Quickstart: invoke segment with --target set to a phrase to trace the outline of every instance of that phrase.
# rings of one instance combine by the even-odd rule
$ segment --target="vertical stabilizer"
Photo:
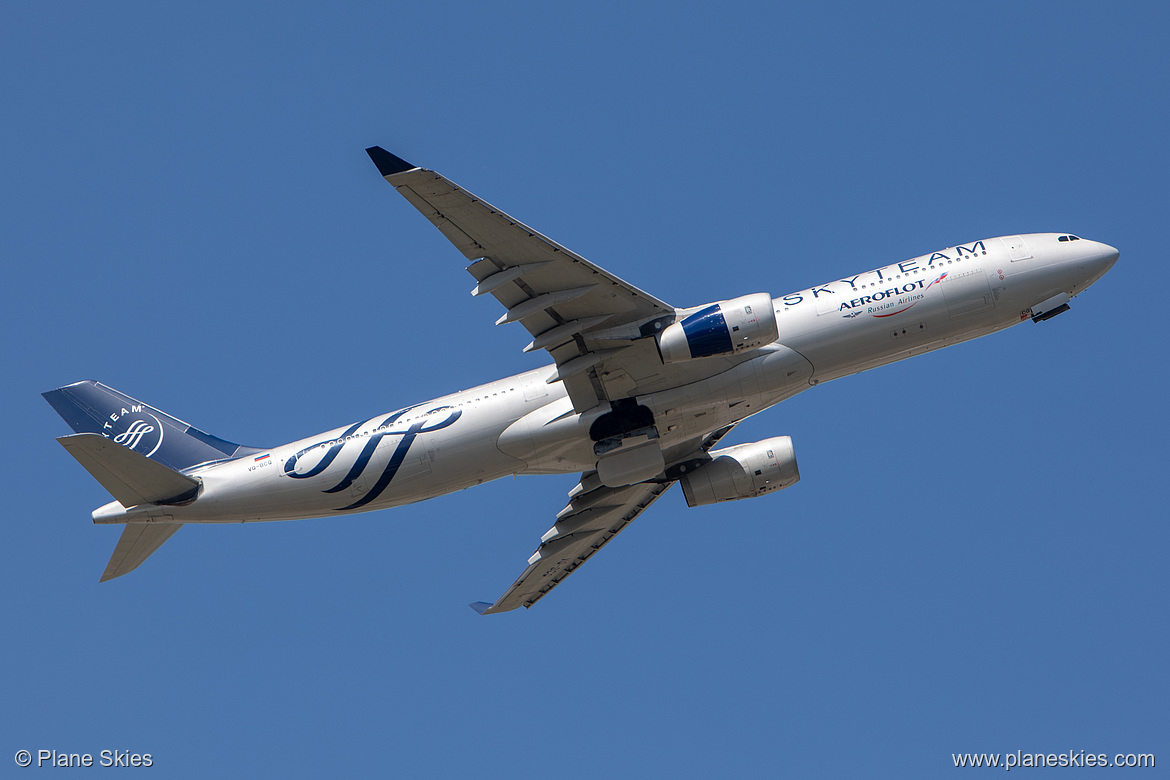
[[[95,381],[87,380],[58,388],[41,394],[76,433],[98,434],[178,472],[205,463],[229,459],[262,451],[256,448],[242,446],[208,434],[160,410]]]

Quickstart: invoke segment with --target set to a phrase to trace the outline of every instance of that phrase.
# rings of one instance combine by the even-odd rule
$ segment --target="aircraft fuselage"
[[[1032,307],[1074,296],[1101,277],[1117,258],[1116,250],[1097,242],[1052,233],[988,239],[932,253],[773,299],[780,338],[770,345],[734,356],[701,358],[725,369],[700,381],[638,396],[637,402],[653,412],[662,448],[720,430],[815,385],[1000,330],[1040,314]],[[546,382],[554,367],[546,366],[319,434],[254,455],[195,467],[184,472],[202,482],[198,498],[185,505],[151,505],[126,508],[115,501],[93,512],[94,522],[223,523],[297,519],[381,509],[420,501],[510,475],[589,472],[597,462],[589,427],[609,406],[576,414],[561,381]]]

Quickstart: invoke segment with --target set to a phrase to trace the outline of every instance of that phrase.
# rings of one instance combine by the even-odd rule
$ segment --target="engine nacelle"
[[[688,506],[693,507],[725,501],[756,497],[788,487],[798,482],[800,478],[793,445],[790,436],[780,436],[753,443],[739,445],[710,452],[713,459],[680,478]]]
[[[664,363],[681,362],[704,357],[736,354],[772,343],[778,339],[778,326],[770,294],[760,293],[719,302],[707,306],[666,328],[659,337],[659,347]]]

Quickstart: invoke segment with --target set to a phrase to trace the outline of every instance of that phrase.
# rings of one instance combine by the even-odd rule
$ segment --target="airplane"
[[[721,448],[717,444],[743,420],[818,384],[989,334],[1027,320],[1040,323],[1069,310],[1069,301],[1103,276],[1119,258],[1118,249],[1068,233],[1009,235],[961,244],[775,298],[766,291],[685,308],[674,307],[614,276],[441,176],[376,146],[365,150],[383,177],[467,258],[476,296],[491,295],[506,309],[496,324],[518,322],[532,337],[524,352],[546,351],[554,363],[272,448],[245,446],[226,441],[93,380],[73,383],[42,394],[76,433],[57,440],[116,499],[91,513],[94,523],[125,526],[101,582],[132,572],[185,524],[292,520],[378,510],[414,503],[511,475],[580,473],[580,479],[518,579],[495,601],[471,604],[481,615],[531,607],[678,482],[689,507],[762,496],[793,486],[800,478],[793,443],[787,435]]]

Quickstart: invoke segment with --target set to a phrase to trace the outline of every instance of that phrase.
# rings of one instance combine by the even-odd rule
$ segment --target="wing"
[[[613,489],[602,485],[596,471],[587,472],[569,493],[569,504],[557,514],[555,523],[541,538],[541,544],[529,560],[527,568],[513,584],[495,603],[477,602],[469,605],[483,615],[531,607],[619,533],[673,485],[683,470],[693,468],[704,459],[709,460],[706,452],[733,429],[733,424],[706,436],[672,448],[665,481],[647,482]]]
[[[427,218],[472,262],[467,269],[478,282],[473,295],[492,294],[507,310],[497,323],[520,322],[534,338],[525,350],[547,349],[557,363],[547,382],[563,381],[577,412],[588,410],[602,401],[630,397],[650,373],[656,376],[663,368],[652,336],[676,318],[674,308],[598,267],[480,199],[435,172],[415,167],[381,148],[373,147],[366,150],[386,180]]]
[[[625,528],[673,484],[674,480],[660,483],[643,483],[621,488],[603,487],[595,472],[588,472],[570,494],[570,502],[557,516],[556,523],[542,537],[540,546],[529,559],[527,568],[510,588],[493,604],[478,602],[470,605],[481,614],[491,614],[531,606],[555,587]]]

